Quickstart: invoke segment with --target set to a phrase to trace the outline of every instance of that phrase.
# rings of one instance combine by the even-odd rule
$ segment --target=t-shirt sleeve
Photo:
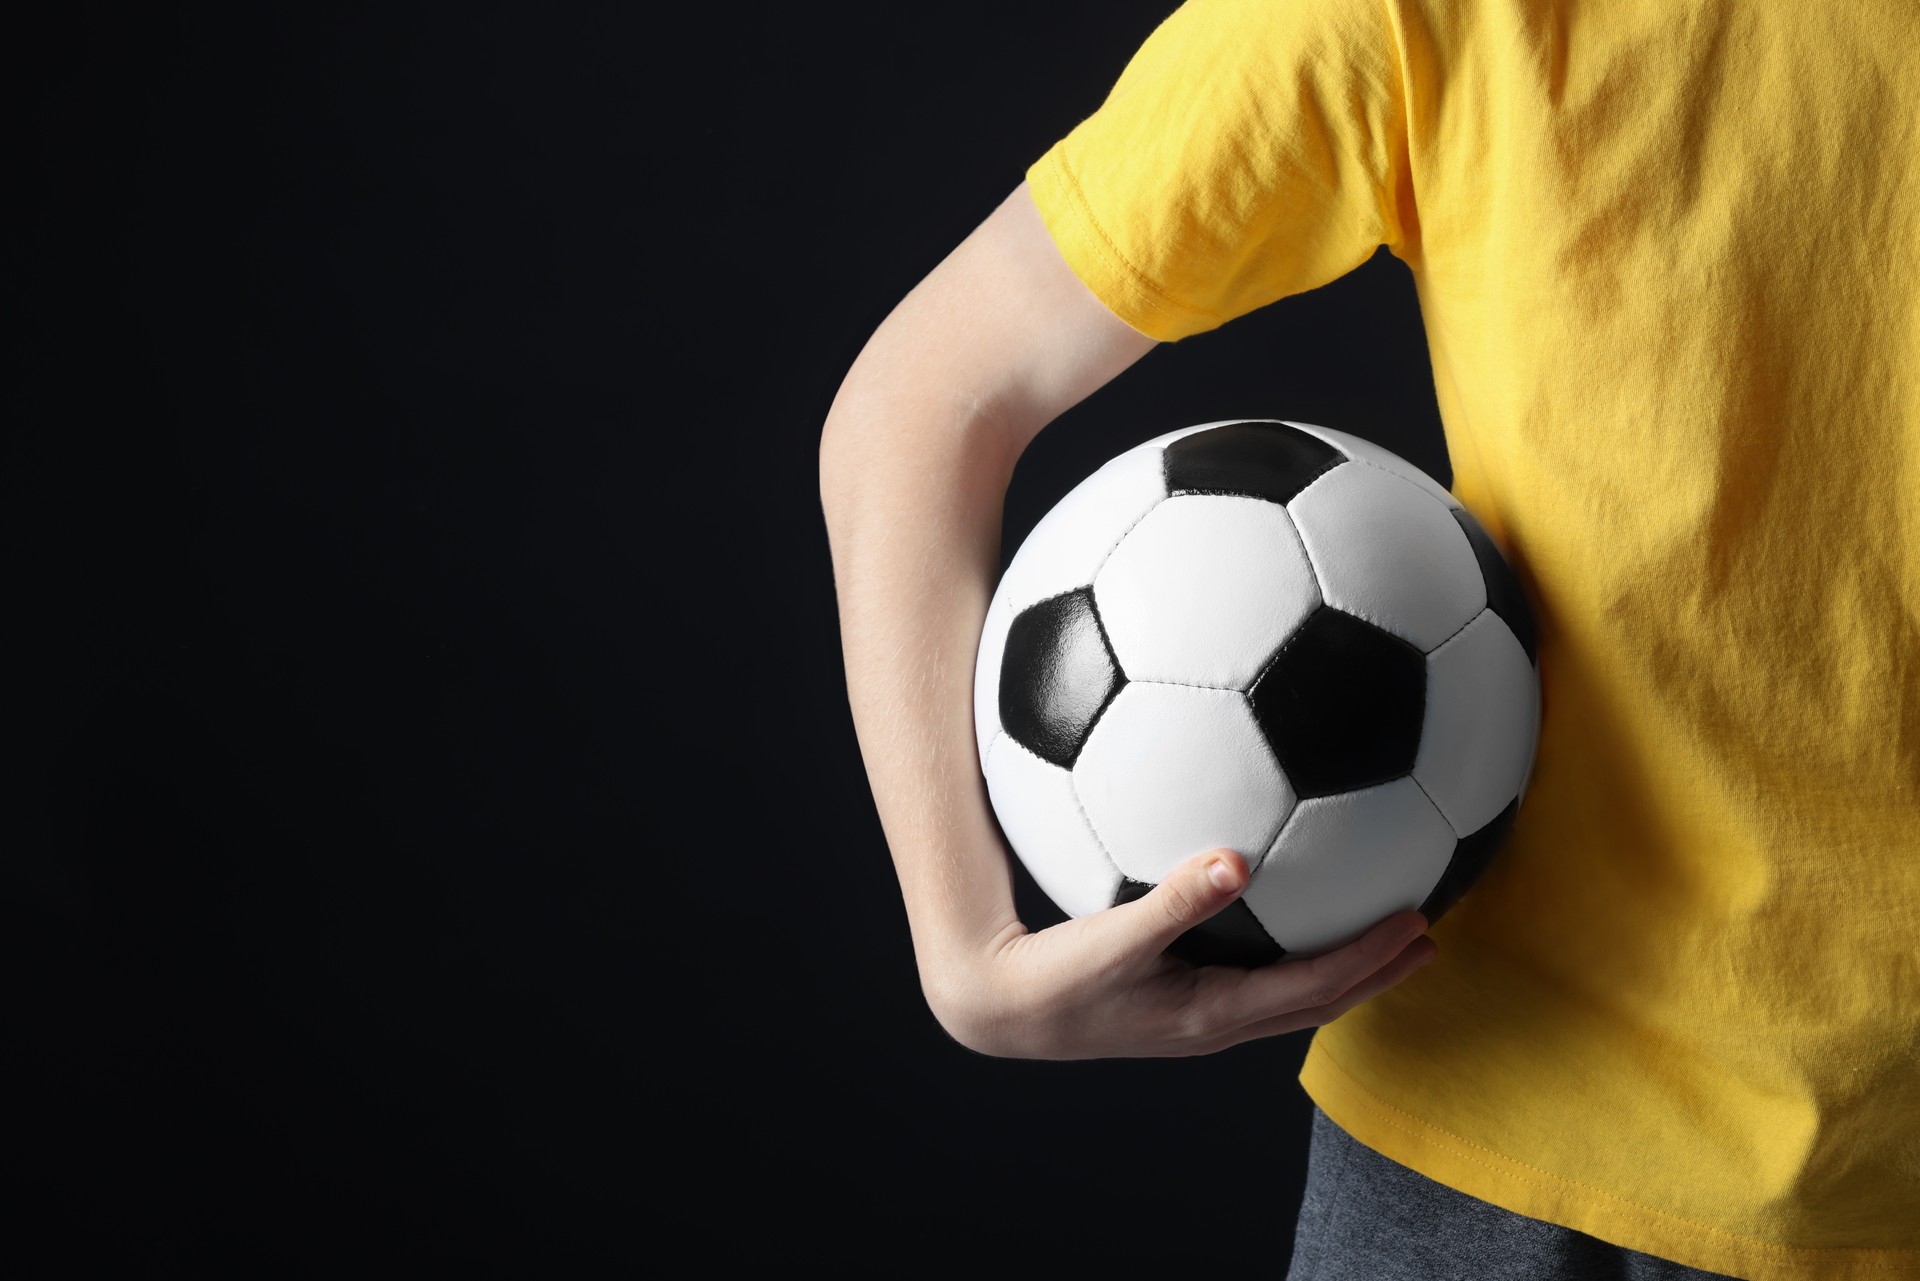
[[[1211,329],[1273,301],[1318,287],[1363,264],[1384,243],[1399,255],[1414,217],[1401,67],[1392,21],[1382,0],[1186,0],[1138,47],[1102,105],[1034,161],[1026,173],[1031,197],[1069,266],[1114,313],[1147,336],[1168,342]]]

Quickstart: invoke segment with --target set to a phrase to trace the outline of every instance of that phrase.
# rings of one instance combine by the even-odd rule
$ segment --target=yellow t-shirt
[[[1545,0],[1188,0],[1138,50],[1104,103],[1028,169],[1032,197],[1071,267],[1116,314],[1152,338],[1174,341],[1341,276],[1385,246],[1414,272],[1458,496],[1509,551],[1538,609],[1545,706],[1535,772],[1508,844],[1479,885],[1433,929],[1441,961],[1316,1033],[1300,1081],[1337,1124],[1380,1153],[1491,1204],[1697,1267],[1752,1278],[1920,1277],[1920,225],[1920,21],[1911,0],[1550,3]]]

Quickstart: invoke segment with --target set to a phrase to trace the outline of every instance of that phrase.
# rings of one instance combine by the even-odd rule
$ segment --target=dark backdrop
[[[323,6],[306,16],[60,7],[56,28],[15,52],[28,98],[14,279],[20,372],[5,441],[7,733],[5,897],[11,1060],[26,1069],[5,1110],[13,1211],[74,1270],[186,1276],[236,1262],[298,1277],[387,1261],[521,1269],[531,1257],[633,1266],[670,1238],[712,1257],[1027,1259],[1052,1246],[1133,1263],[1191,1236],[1203,1262],[1284,1266],[1304,1168],[1308,1105],[1295,1080],[1305,1034],[1193,1061],[1059,1065],[987,1060],[953,1045],[926,1011],[847,715],[814,467],[818,428],[843,373],[884,314],[1019,181],[1027,165],[1098,102],[1170,2],[712,7],[691,19],[640,8]],[[1367,434],[1447,474],[1411,275],[1384,253],[1339,282],[1153,354],[1040,436],[1009,495],[1007,552],[1049,505],[1106,456],[1175,426],[1236,415],[1302,418]],[[1026,885],[1033,924],[1057,919]]]

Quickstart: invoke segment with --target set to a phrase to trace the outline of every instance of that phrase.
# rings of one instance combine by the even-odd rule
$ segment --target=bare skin
[[[1015,910],[1008,853],[992,818],[975,748],[971,685],[978,639],[995,580],[1003,498],[1017,458],[1042,428],[1128,367],[1157,344],[1109,312],[1062,260],[1022,184],[888,315],[857,357],[829,410],[821,443],[820,485],[834,565],[851,708],[867,772],[901,887],[924,994],[941,1025],[961,1044],[988,1055],[1050,1059],[1207,1054],[1252,1039],[1318,1026],[1401,981],[1436,954],[1418,912],[1395,913],[1337,951],[1253,969],[1188,965],[1163,951],[1182,932],[1231,904],[1247,883],[1246,859],[1229,849],[1195,855],[1140,900],[1038,931],[1028,931]]]

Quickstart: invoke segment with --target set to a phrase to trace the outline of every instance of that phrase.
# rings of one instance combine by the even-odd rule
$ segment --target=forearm
[[[1014,910],[1010,860],[989,806],[974,737],[972,683],[977,646],[994,585],[1004,493],[1016,461],[1035,434],[1143,355],[1153,342],[1110,313],[1064,263],[1023,182],[893,310],[862,349],[829,409],[821,447],[821,491],[834,563],[851,709],[870,782],[905,902],[923,988],[943,1026],[966,1045],[999,1053],[1084,1053],[1126,1041],[1106,1028],[1087,983],[1126,986],[1113,958],[1131,947],[1151,959],[1165,946],[1145,923],[1163,918],[1153,905],[1087,926],[1078,921],[1027,933]],[[1199,902],[1204,892],[1190,887],[1182,902]]]
[[[923,978],[930,977],[942,957],[978,953],[1019,930],[1004,849],[990,813],[977,761],[972,715],[972,681],[976,648],[997,568],[1002,500],[1018,446],[996,410],[957,394],[938,376],[904,377],[890,373],[889,345],[912,341],[883,331],[851,370],[828,416],[821,452],[821,489],[833,559],[851,709],[870,783],[901,887]]]

